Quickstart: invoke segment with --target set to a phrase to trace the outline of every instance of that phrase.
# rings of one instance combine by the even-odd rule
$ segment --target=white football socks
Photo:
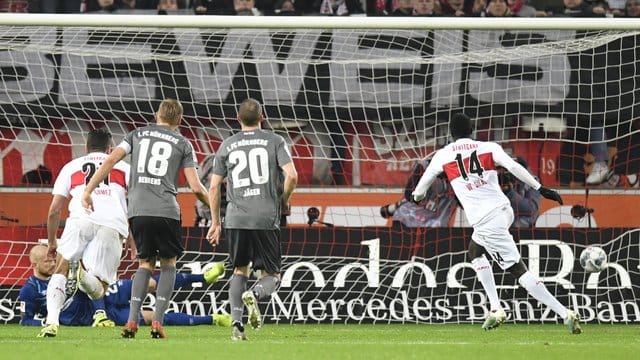
[[[501,307],[499,299],[495,282],[494,275],[491,264],[484,255],[484,254],[472,260],[471,263],[477,275],[478,279],[482,285],[489,300],[491,309],[491,311],[501,309]]]
[[[567,315],[567,310],[548,290],[542,281],[537,280],[530,271],[526,271],[518,280],[519,284],[523,287],[537,300],[543,303],[549,307],[561,317],[561,318],[566,319]]]
[[[67,278],[61,274],[53,274],[50,279],[47,287],[46,300],[47,313],[46,324],[51,325],[50,324],[59,325],[59,316],[66,298],[66,286]]]
[[[89,298],[93,300],[97,300],[103,297],[105,293],[103,283],[95,276],[90,274],[83,269],[79,269],[82,273],[79,285],[79,289],[88,295]]]

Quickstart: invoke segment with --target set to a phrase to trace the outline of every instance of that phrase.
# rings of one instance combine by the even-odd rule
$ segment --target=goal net
[[[525,258],[565,304],[597,313],[609,303],[614,315],[588,318],[594,321],[640,321],[635,292],[638,281],[637,238],[638,216],[620,213],[623,208],[637,204],[639,163],[638,20],[621,18],[617,24],[598,19],[430,19],[428,24],[421,19],[341,18],[252,18],[250,27],[238,17],[73,16],[0,15],[0,179],[2,240],[2,289],[14,307],[17,290],[29,272],[28,246],[45,236],[38,226],[46,222],[50,187],[65,162],[84,153],[85,135],[92,128],[107,127],[118,141],[130,130],[154,121],[154,112],[162,98],[179,98],[186,111],[181,132],[191,140],[200,159],[216,150],[222,140],[238,129],[236,107],[248,96],[262,102],[266,117],[265,126],[278,132],[290,143],[302,186],[295,196],[286,236],[285,279],[266,316],[272,321],[476,322],[482,316],[485,301],[464,253],[470,235],[463,213],[457,208],[438,229],[426,230],[392,226],[392,219],[381,217],[380,207],[398,202],[415,163],[448,142],[448,120],[453,113],[464,112],[474,119],[476,138],[499,142],[509,152],[526,160],[531,171],[549,186],[574,188],[562,192],[566,206],[557,207],[543,200],[535,229],[518,231],[515,235]],[[198,272],[211,261],[225,259],[224,247],[212,252],[196,228],[184,230],[191,248],[180,262],[181,270]],[[497,271],[503,299],[524,309],[514,321],[546,321],[538,304],[516,288],[515,281]],[[577,259],[582,247],[598,243],[608,251],[613,268],[593,278],[580,269]],[[199,287],[179,292],[178,301],[195,299],[213,307],[210,289]],[[185,227],[194,224],[193,196],[181,197]],[[589,183],[589,193],[582,187],[598,162],[606,164],[606,176]],[[590,210],[578,220],[570,216],[573,203]],[[225,281],[213,287],[217,302],[226,299]],[[390,315],[390,307],[411,310],[411,317]],[[314,314],[316,306],[335,310],[340,315]],[[308,217],[310,206],[320,209],[316,223]],[[351,307],[361,309],[353,316],[342,313]],[[562,225],[574,226],[572,230],[550,229]],[[304,318],[283,314],[301,311]],[[123,263],[124,277],[132,263]]]

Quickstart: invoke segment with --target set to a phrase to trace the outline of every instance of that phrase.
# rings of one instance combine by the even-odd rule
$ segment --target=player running
[[[504,194],[499,184],[496,167],[501,166],[529,186],[539,191],[542,196],[562,204],[562,199],[556,191],[543,186],[523,167],[511,158],[498,143],[471,140],[473,130],[470,118],[461,112],[453,115],[449,125],[450,134],[454,142],[437,151],[413,192],[413,201],[418,202],[425,198],[425,193],[440,173],[445,173],[473,229],[472,238],[468,249],[478,278],[488,296],[491,310],[482,327],[486,330],[494,329],[506,320],[506,314],[500,304],[496,288],[492,267],[485,255],[489,254],[503,270],[508,270],[532,296],[549,307],[560,316],[573,334],[580,334],[579,315],[563,306],[525,266],[509,229],[514,220],[514,213],[509,200]]]

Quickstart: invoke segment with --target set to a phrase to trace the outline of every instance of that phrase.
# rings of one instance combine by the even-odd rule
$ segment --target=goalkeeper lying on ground
[[[60,315],[60,324],[68,326],[107,326],[124,325],[128,317],[132,280],[121,280],[110,286],[108,291],[101,300],[92,301],[87,295],[80,291],[67,299]],[[19,300],[21,315],[20,325],[41,326],[46,316],[46,291],[49,280],[56,262],[47,258],[47,247],[43,245],[35,245],[30,252],[30,259],[34,271],[20,291]],[[232,319],[226,314],[216,314],[204,316],[198,316],[181,313],[166,313],[165,318],[165,325],[215,325],[229,327]],[[212,284],[224,273],[224,264],[216,263],[214,267],[203,274],[177,273],[174,289],[185,287],[197,282]],[[141,324],[150,324],[154,312],[143,309],[140,319]],[[150,280],[149,290],[153,293],[157,281],[155,277]]]

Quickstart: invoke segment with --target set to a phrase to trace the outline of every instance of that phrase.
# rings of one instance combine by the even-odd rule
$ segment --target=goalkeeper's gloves
[[[557,201],[560,205],[563,205],[563,201],[561,197],[558,192],[552,189],[542,186],[539,189],[539,193],[545,198],[551,200]]]
[[[106,314],[104,310],[99,309],[94,313],[92,327],[115,327],[115,323],[114,321],[109,319]]]

